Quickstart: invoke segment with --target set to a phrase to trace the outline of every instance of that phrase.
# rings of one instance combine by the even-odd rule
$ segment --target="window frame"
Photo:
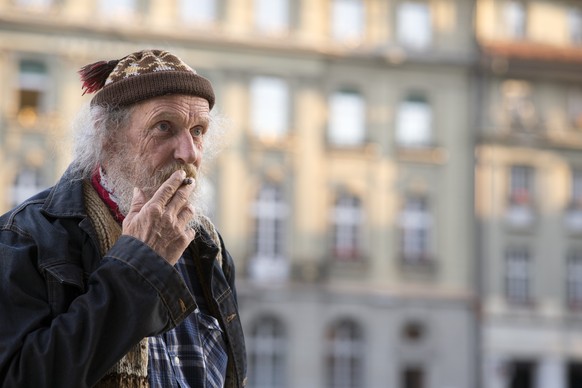
[[[361,260],[363,255],[362,248],[362,234],[364,214],[361,198],[359,196],[348,193],[340,192],[336,197],[331,210],[331,229],[332,237],[331,241],[332,251],[332,257],[337,261],[357,261]]]
[[[362,0],[332,0],[330,4],[330,34],[333,41],[343,43],[352,44],[364,40],[366,29],[366,3]],[[356,28],[346,33],[346,24],[351,25],[351,22],[355,22]],[[346,16],[350,19],[346,20]]]
[[[331,323],[326,327],[325,348],[326,387],[331,388],[358,388],[362,386],[365,378],[365,342],[364,333],[361,325],[356,321],[350,318],[342,318]]]
[[[331,147],[344,148],[360,147],[365,145],[367,141],[367,107],[366,100],[361,92],[354,88],[341,88],[331,94],[328,99],[328,113],[327,142]],[[354,134],[346,137],[346,133]]]
[[[292,18],[291,17],[292,5],[290,0],[253,0],[253,23],[255,30],[263,34],[277,35],[280,34],[286,34],[290,31]],[[280,15],[281,20],[277,20],[277,12],[273,12],[273,5],[279,2],[276,6],[281,7],[282,16]]]
[[[512,305],[519,305],[526,306],[532,303],[532,261],[531,252],[529,248],[522,246],[513,246],[506,249],[505,254],[505,265],[504,269],[505,285],[505,297],[507,302]]]
[[[266,75],[257,75],[252,78],[249,83],[249,124],[252,134],[260,139],[269,140],[280,140],[288,136],[290,131],[291,105],[291,90],[288,81],[282,77]]]
[[[434,38],[433,13],[429,2],[425,0],[405,0],[398,4],[395,12],[396,18],[395,28],[396,28],[395,34],[397,42],[404,47],[411,50],[421,51],[430,48],[434,43]],[[419,26],[424,26],[425,30],[419,33]],[[415,30],[411,31],[409,26],[415,26]],[[422,14],[417,13],[422,11]]]
[[[425,148],[434,146],[435,140],[435,128],[434,109],[426,93],[414,92],[408,94],[399,102],[396,117],[394,136],[396,145],[401,148]]]
[[[248,347],[249,369],[249,385],[256,388],[285,388],[287,384],[287,357],[288,337],[286,328],[283,323],[279,319],[272,315],[265,315],[257,317],[251,325],[249,330]]]
[[[423,194],[409,194],[404,197],[404,201],[400,212],[399,229],[399,254],[403,262],[407,264],[425,264],[433,261],[433,253],[432,244],[434,225],[434,217],[432,213],[429,199],[427,195]]]

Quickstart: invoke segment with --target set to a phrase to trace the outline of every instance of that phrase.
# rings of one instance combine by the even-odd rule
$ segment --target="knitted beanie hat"
[[[183,94],[201,97],[207,100],[211,110],[215,101],[215,97],[211,83],[176,56],[166,51],[158,50],[145,50],[128,55],[120,60],[102,61],[87,65],[80,69],[79,73],[83,84],[84,94],[98,92],[91,101],[91,105],[127,106],[150,98],[172,94]]]

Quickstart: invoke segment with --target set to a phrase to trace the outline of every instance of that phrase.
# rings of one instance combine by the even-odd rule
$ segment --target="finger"
[[[143,193],[139,188],[135,187],[133,191],[133,194],[131,203],[128,215],[138,213],[144,205],[146,201],[145,199],[145,195]]]
[[[193,218],[194,214],[195,214],[194,209],[189,203],[188,205],[184,206],[178,214],[177,216],[177,220],[181,225],[185,225],[186,224]]]
[[[192,193],[195,187],[195,181],[190,178],[186,178],[183,182],[182,186],[177,189],[172,198],[168,203],[165,210],[179,212],[189,200]]]
[[[183,182],[187,174],[182,170],[177,170],[163,183],[150,200],[149,203],[157,203],[163,207],[167,205]]]

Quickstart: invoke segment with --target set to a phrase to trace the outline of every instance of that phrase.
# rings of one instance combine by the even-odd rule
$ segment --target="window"
[[[568,124],[573,128],[578,129],[582,129],[582,90],[579,88],[571,88],[567,93],[567,106]]]
[[[397,39],[402,45],[412,49],[423,49],[429,46],[432,40],[432,29],[431,14],[429,4],[424,1],[405,1],[398,7],[397,14]]]
[[[289,0],[254,0],[255,24],[257,29],[262,32],[269,33],[278,33],[287,32],[289,27]]]
[[[506,297],[508,302],[514,304],[527,304],[531,301],[530,294],[530,254],[528,249],[524,248],[512,248],[507,250],[506,255],[506,267],[505,271],[506,283]]]
[[[123,21],[124,19],[131,18],[135,16],[136,6],[136,0],[99,0],[99,13],[104,16],[115,19],[117,21]]]
[[[48,86],[48,72],[46,66],[43,62],[31,60],[23,60],[20,62],[19,77],[19,115],[27,117],[34,121],[39,113],[46,110],[45,102],[45,97]]]
[[[361,40],[363,35],[365,22],[364,9],[364,5],[362,0],[334,0],[332,3],[331,26],[331,31],[333,39],[344,42],[356,42]]]
[[[420,343],[426,336],[426,328],[424,324],[418,321],[409,321],[404,324],[401,331],[401,335],[403,342],[407,345],[412,345]]]
[[[524,205],[528,206],[532,204],[533,188],[533,168],[530,166],[517,165],[519,166],[511,166],[510,189],[510,203],[513,205]]]
[[[566,224],[570,230],[578,231],[582,231],[582,170],[576,169],[571,172],[571,187],[570,202],[566,211]]]
[[[251,265],[251,277],[257,280],[273,280],[286,278],[288,271],[288,265],[285,255],[285,238],[287,217],[289,212],[287,203],[285,202],[282,189],[279,185],[271,183],[266,183],[260,190],[251,210],[254,218],[255,229],[254,230],[254,256]]]
[[[425,97],[418,95],[411,95],[400,103],[396,119],[396,141],[399,146],[406,147],[424,147],[429,146],[432,140],[432,110],[430,105]]]
[[[360,238],[363,219],[361,205],[359,198],[351,195],[341,194],[336,201],[332,213],[333,237],[333,256],[338,259],[342,260],[357,259],[361,256],[361,247]]]
[[[417,365],[410,365],[403,368],[401,376],[401,381],[400,388],[425,388],[425,373],[422,367]]]
[[[569,33],[570,41],[573,45],[582,45],[582,9],[572,7],[568,11],[567,16]]]
[[[578,361],[572,361],[567,363],[567,387],[571,388],[578,387],[582,386],[582,362]]]
[[[10,207],[13,208],[47,187],[43,183],[43,178],[40,170],[33,168],[23,168],[17,175],[14,181],[11,192],[11,200]]]
[[[363,334],[361,328],[354,322],[350,320],[342,320],[330,326],[326,332],[326,353],[327,387],[332,388],[359,388],[363,386],[363,379],[364,375],[363,364],[364,349]]]
[[[513,39],[522,39],[525,37],[526,25],[526,12],[524,4],[521,0],[507,0],[503,9],[503,19],[505,24],[507,37]]]
[[[18,7],[25,8],[33,10],[46,10],[50,9],[51,5],[53,4],[53,0],[16,0],[16,4]]]
[[[268,316],[258,318],[250,329],[250,338],[248,339],[249,371],[250,387],[257,388],[282,388],[286,386],[285,381],[285,370],[287,346],[287,338],[284,327],[278,319]]]
[[[216,0],[179,0],[179,13],[181,18],[185,23],[189,24],[191,23],[193,27],[197,27],[200,24],[205,25],[212,24],[216,19]]]
[[[509,361],[507,371],[508,375],[507,378],[509,382],[508,388],[534,388],[536,385],[536,366],[534,362],[521,360],[514,360],[510,362]]]
[[[519,227],[523,227],[530,226],[534,220],[533,200],[534,198],[534,169],[530,166],[517,165],[511,167],[510,173],[509,192],[509,204],[506,216],[508,221],[512,226]]]
[[[330,98],[328,139],[333,146],[358,146],[364,144],[365,134],[365,105],[363,97],[357,92],[353,91],[341,91],[333,94]]]
[[[582,308],[582,250],[577,250],[572,252],[568,256],[566,266],[566,290],[567,304],[569,307],[578,309]]]
[[[251,123],[253,132],[259,137],[269,139],[279,138],[286,135],[289,123],[289,93],[287,84],[284,80],[274,77],[265,77],[261,76],[253,79],[250,86],[251,102]]]
[[[513,79],[508,79],[501,82],[501,101],[503,109],[504,119],[509,129],[516,130],[531,130],[535,129],[538,123],[538,110],[534,101],[534,93],[532,84],[526,81]]]
[[[430,244],[431,232],[433,224],[432,216],[429,211],[427,198],[423,196],[410,196],[405,199],[405,203],[400,216],[400,253],[403,260],[407,263],[415,263],[430,261]]]
[[[570,208],[582,210],[582,169],[574,169],[571,174],[571,193]]]

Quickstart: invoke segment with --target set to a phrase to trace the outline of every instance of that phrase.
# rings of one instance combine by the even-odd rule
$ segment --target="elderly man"
[[[80,70],[86,92],[97,92],[77,121],[79,129],[74,161],[56,185],[30,199],[0,219],[0,386],[7,387],[240,387],[245,385],[246,361],[243,335],[237,311],[233,262],[213,224],[201,213],[196,188],[204,149],[209,135],[214,94],[211,84],[176,56],[161,50],[145,50],[117,60],[89,65]]]

